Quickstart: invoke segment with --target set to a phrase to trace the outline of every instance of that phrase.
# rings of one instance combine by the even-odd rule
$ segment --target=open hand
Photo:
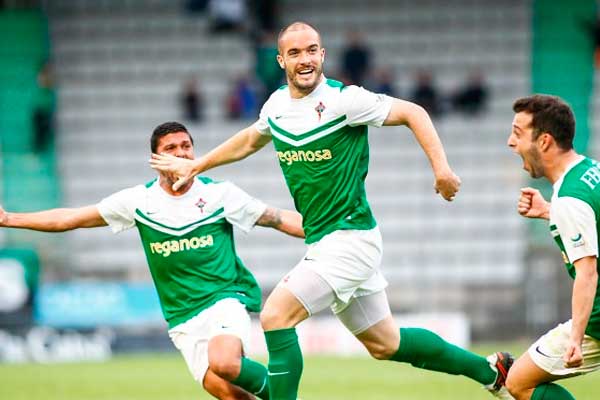
[[[151,158],[149,162],[152,168],[169,176],[177,178],[177,179],[171,188],[176,191],[195,176],[193,160],[173,156],[165,153],[159,154],[152,154]]]

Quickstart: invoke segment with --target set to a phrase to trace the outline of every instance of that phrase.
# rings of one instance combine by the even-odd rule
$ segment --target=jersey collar
[[[578,155],[575,160],[574,160],[569,164],[568,164],[563,173],[558,180],[554,183],[553,187],[553,191],[556,192],[560,187],[565,177],[572,168],[573,168],[586,158],[586,157],[582,155]]]
[[[288,93],[289,97],[292,102],[300,102],[307,101],[312,99],[319,94],[319,92],[323,90],[323,87],[327,85],[327,79],[323,74],[323,78],[321,82],[314,89],[314,90],[305,96],[300,98],[292,98],[289,94],[289,86],[288,89]]]

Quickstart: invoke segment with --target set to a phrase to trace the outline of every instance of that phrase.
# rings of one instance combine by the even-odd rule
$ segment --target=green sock
[[[563,387],[553,383],[544,383],[536,387],[531,397],[531,400],[575,400],[575,398]]]
[[[303,362],[301,350],[299,346],[295,328],[283,329],[267,331],[265,333],[266,342],[269,354],[269,362],[268,367],[270,400],[296,400],[303,367]]]
[[[241,362],[241,368],[239,376],[234,380],[231,383],[240,387],[263,400],[269,400],[268,376],[266,367],[261,364],[246,357],[242,357]]]
[[[418,368],[458,375],[464,375],[484,385],[489,385],[495,381],[497,373],[490,366],[485,358],[446,342],[436,334],[428,330],[417,328],[400,328],[401,337],[399,350],[389,360],[409,363]]]

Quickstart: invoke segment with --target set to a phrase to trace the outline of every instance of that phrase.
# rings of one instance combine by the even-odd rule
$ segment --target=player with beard
[[[508,376],[506,385],[510,393],[519,400],[570,400],[574,397],[564,388],[552,382],[558,380],[591,372],[600,369],[600,303],[598,251],[600,204],[600,169],[597,161],[578,154],[573,148],[573,140],[575,133],[575,122],[572,109],[558,97],[544,95],[536,95],[516,100],[513,106],[515,115],[507,145],[524,160],[523,168],[534,178],[546,178],[553,186],[553,194],[550,202],[545,201],[540,192],[531,188],[523,188],[518,204],[518,212],[525,217],[548,220],[551,233],[562,254],[568,274],[574,280],[571,304],[571,319],[549,331],[537,341],[516,361]]]
[[[193,377],[211,394],[220,400],[252,400],[255,395],[263,399],[269,399],[267,368],[243,355],[251,334],[249,311],[259,312],[261,303],[261,291],[254,277],[237,256],[234,244],[233,225],[247,232],[256,225],[270,227],[297,237],[304,237],[301,217],[296,211],[279,210],[251,197],[232,183],[201,177],[188,181],[175,190],[169,174],[160,173],[159,178],[147,183],[122,190],[104,199],[97,204],[79,208],[54,209],[32,213],[7,213],[0,206],[0,226],[50,232],[59,232],[82,228],[110,226],[115,234],[137,226],[164,316],[168,323],[170,338],[183,356]],[[157,126],[151,137],[151,151],[168,154],[187,160],[194,160],[193,139],[184,126],[176,122],[168,122]]]
[[[430,161],[435,179],[434,190],[450,202],[458,192],[460,181],[449,166],[443,147],[430,118],[423,108],[413,103],[370,92],[358,86],[346,86],[323,75],[324,50],[319,32],[306,22],[295,22],[283,29],[279,36],[277,61],[286,74],[287,84],[272,94],[261,110],[259,120],[253,125],[242,130],[200,159],[189,161],[163,155],[153,155],[151,163],[154,168],[181,176],[176,185],[183,184],[201,171],[240,160],[259,150],[272,140],[284,175],[297,210],[302,214],[308,249],[306,255],[280,282],[270,295],[261,314],[268,349],[271,400],[296,400],[303,362],[295,328],[296,324],[328,307],[375,359],[406,362],[420,368],[467,376],[483,384],[496,395],[510,398],[502,384],[513,359],[506,353],[496,353],[488,360],[448,343],[431,331],[415,328],[398,328],[392,316],[385,291],[387,283],[379,268],[382,255],[381,236],[367,200],[364,185],[368,170],[369,150],[367,135],[368,126],[391,126],[404,125],[410,128]]]

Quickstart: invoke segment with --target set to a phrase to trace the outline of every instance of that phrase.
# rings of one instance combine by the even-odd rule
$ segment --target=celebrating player
[[[506,384],[510,393],[518,400],[560,400],[575,399],[566,389],[551,382],[600,369],[600,292],[598,288],[598,248],[600,205],[600,170],[596,161],[578,154],[573,148],[575,121],[570,107],[556,96],[537,95],[518,99],[513,106],[515,115],[507,145],[524,160],[524,168],[534,178],[546,178],[553,186],[552,202],[546,202],[538,190],[527,188],[522,189],[518,205],[518,212],[525,217],[549,220],[551,233],[562,253],[568,274],[574,279],[572,295],[572,314],[570,320],[549,331],[530,347],[515,363],[509,373]]]
[[[123,190],[104,199],[98,204],[80,208],[47,210],[33,213],[9,213],[0,208],[0,226],[54,232],[109,225],[115,233],[134,227],[138,228],[151,273],[158,293],[163,314],[169,325],[169,336],[182,354],[194,379],[201,383],[210,394],[222,400],[250,400],[257,396],[264,400],[269,398],[267,371],[264,366],[244,356],[244,349],[249,339],[250,329],[249,311],[260,311],[261,291],[252,274],[245,267],[236,254],[233,236],[233,225],[247,232],[255,225],[267,226],[296,237],[303,237],[302,218],[297,212],[273,208],[250,196],[231,183],[214,181],[206,177],[199,177],[187,182],[175,191],[172,187],[175,182],[168,174],[160,173],[159,179]],[[163,153],[190,160],[194,159],[193,139],[184,126],[174,121],[158,125],[151,136],[151,149],[153,153]]]
[[[369,150],[367,135],[368,126],[405,125],[410,128],[430,161],[435,178],[434,189],[446,200],[453,201],[461,182],[448,164],[444,150],[428,114],[418,105],[327,79],[323,74],[324,50],[319,32],[308,23],[296,22],[283,29],[279,35],[277,60],[287,77],[287,85],[274,92],[262,108],[259,119],[255,124],[242,130],[200,159],[193,161],[153,154],[152,167],[181,177],[175,185],[184,184],[197,174],[211,168],[240,160],[259,150],[272,140],[284,175],[297,209],[302,215],[308,249],[306,255],[292,271],[284,277],[270,295],[261,314],[268,350],[271,400],[295,400],[304,363],[295,330],[296,325],[313,314],[328,307],[376,359],[407,362],[417,367],[467,376],[483,384],[497,395],[504,395],[502,384],[512,359],[505,353],[496,353],[490,361],[448,343],[434,333],[424,329],[398,328],[391,314],[385,290],[387,283],[379,269],[382,253],[381,236],[367,200],[364,185],[368,170]]]

